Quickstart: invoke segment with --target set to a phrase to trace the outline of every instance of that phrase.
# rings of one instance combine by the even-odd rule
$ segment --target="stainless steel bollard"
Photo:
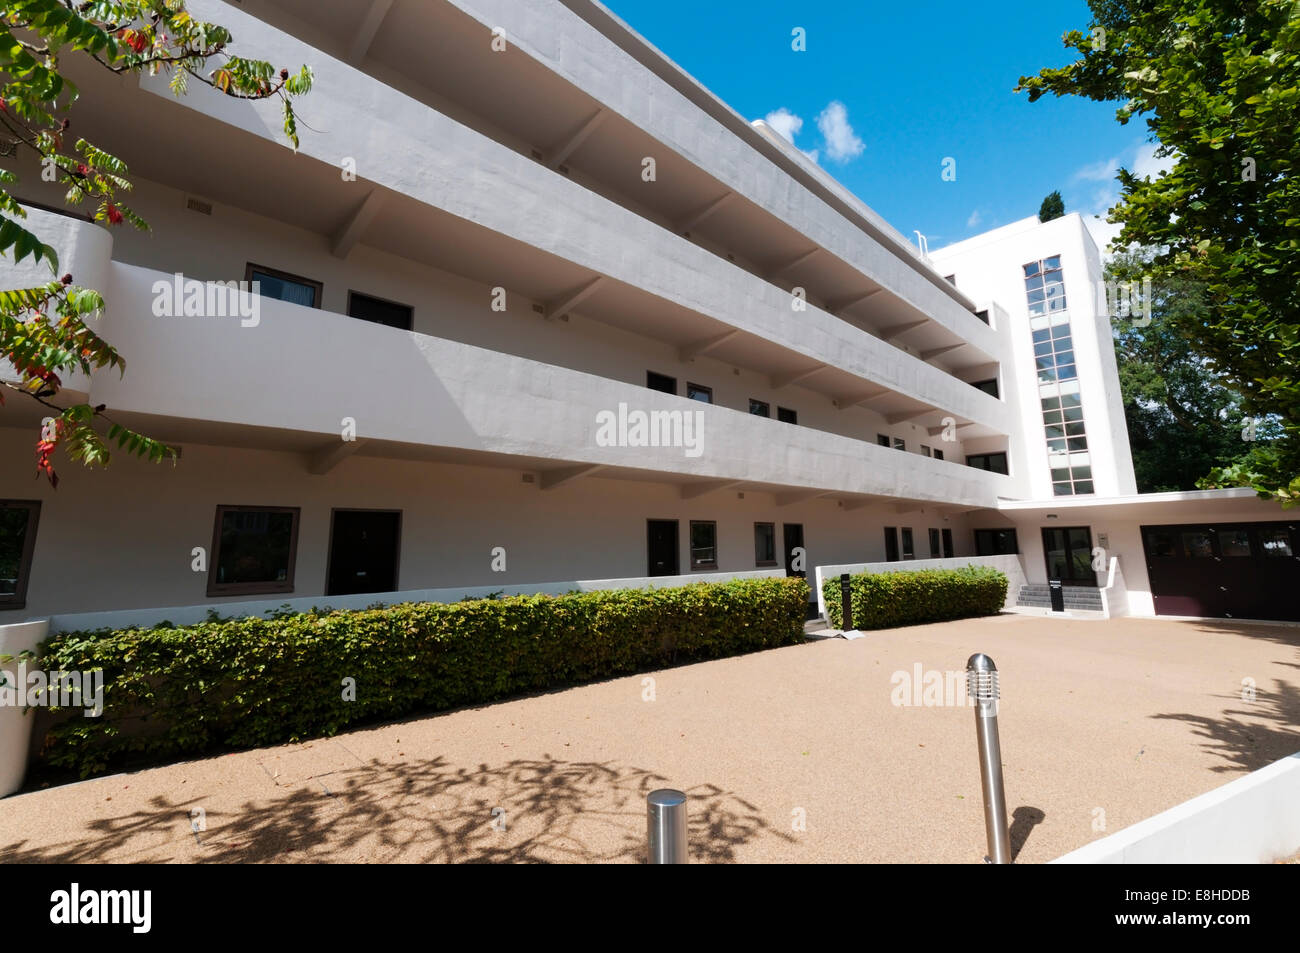
[[[985,820],[989,854],[985,862],[1008,865],[1012,861],[1000,751],[997,717],[997,702],[999,695],[998,672],[992,659],[980,652],[968,659],[966,672],[968,696],[976,702],[976,723],[981,772]]]
[[[687,815],[685,794],[675,789],[660,789],[650,792],[647,798],[648,864],[688,864],[687,837]]]

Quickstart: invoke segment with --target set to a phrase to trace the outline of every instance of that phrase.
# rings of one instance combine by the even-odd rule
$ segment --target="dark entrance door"
[[[326,595],[340,595],[393,591],[397,590],[401,511],[335,510],[333,516]]]
[[[1092,568],[1092,547],[1090,529],[1086,527],[1043,528],[1042,533],[1048,580],[1059,579],[1064,585],[1083,586],[1096,586],[1096,575]]]
[[[648,576],[666,576],[679,574],[678,561],[679,546],[678,539],[678,522],[674,520],[647,520]]]
[[[1277,522],[1244,524],[1142,526],[1142,533],[1147,567],[1156,614],[1300,621],[1300,603],[1295,594],[1300,588],[1300,524]]]
[[[804,529],[802,524],[796,524],[784,523],[783,528],[783,541],[785,556],[785,565],[787,569],[787,576],[797,576],[801,578],[806,578],[806,556],[803,562],[804,569],[796,571],[791,568],[796,558],[795,549],[804,547]]]

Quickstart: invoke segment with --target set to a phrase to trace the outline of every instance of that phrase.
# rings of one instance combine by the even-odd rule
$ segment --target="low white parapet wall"
[[[204,604],[184,606],[53,615],[49,621],[49,631],[54,632],[84,631],[104,628],[151,627],[165,620],[177,626],[203,622],[211,611],[223,617],[261,617],[287,606],[290,611],[306,611],[315,607],[337,609],[362,609],[378,604],[387,605],[415,602],[455,603],[468,598],[481,598],[496,593],[506,596],[543,594],[558,595],[573,591],[588,591],[679,587],[695,583],[725,582],[730,580],[783,577],[787,574],[781,568],[736,572],[694,573],[671,576],[546,582],[508,586],[472,586],[339,596],[313,596]]]
[[[1090,864],[1183,864],[1270,863],[1300,852],[1300,752],[1246,776],[1056,859],[1053,863]]]
[[[19,700],[13,703],[0,705],[0,797],[4,797],[20,789],[24,780],[34,716]],[[17,699],[21,695],[25,697],[25,686],[17,684],[17,677],[20,652],[34,652],[49,632],[46,620],[19,623],[0,625],[0,656],[14,656],[12,661],[0,661],[0,677],[5,678],[6,700],[11,692]]]
[[[815,570],[815,592],[819,613],[822,618],[827,618],[823,589],[823,581],[847,573],[851,574],[916,571],[926,569],[957,569],[972,565],[987,566],[1000,570],[1008,576],[1008,587],[1004,609],[1015,606],[1020,587],[1028,583],[1018,554],[1002,555],[918,559],[898,561],[819,566]]]

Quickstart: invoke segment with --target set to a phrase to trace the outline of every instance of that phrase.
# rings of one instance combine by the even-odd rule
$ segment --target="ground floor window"
[[[755,547],[755,555],[756,565],[760,567],[777,566],[775,543],[775,523],[754,523]]]
[[[910,528],[903,528],[901,532],[902,540],[902,559],[909,560],[914,558],[914,549],[913,530]]]
[[[717,570],[717,536],[716,521],[690,521],[690,557],[692,570]]]
[[[293,591],[299,516],[299,508],[221,505],[217,507],[208,588],[208,595],[275,593]]]
[[[976,550],[976,555],[983,556],[1013,554],[1018,554],[1018,542],[1015,529],[976,529],[974,533]]]
[[[954,555],[954,546],[952,530],[948,528],[942,529],[942,538],[943,556],[946,558],[952,558]]]
[[[940,531],[935,528],[931,528],[928,532],[930,553],[931,558],[939,558],[941,554]]]
[[[0,610],[24,608],[40,509],[40,501],[0,500]]]

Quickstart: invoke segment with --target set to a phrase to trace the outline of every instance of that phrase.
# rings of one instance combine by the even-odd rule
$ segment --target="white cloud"
[[[860,155],[865,149],[865,144],[854,132],[848,121],[846,107],[840,101],[832,101],[817,117],[817,125],[825,140],[826,152],[829,158],[838,162],[845,162]]]
[[[1131,172],[1139,178],[1157,178],[1160,174],[1170,171],[1175,163],[1175,157],[1171,156],[1163,157],[1156,157],[1157,144],[1149,143],[1144,143],[1138,146],[1132,163],[1129,167]]]
[[[981,214],[978,210],[974,210],[968,218],[966,225],[967,229],[972,229],[978,227],[982,220]]]
[[[1113,181],[1119,168],[1119,160],[1117,156],[1108,160],[1103,160],[1084,167],[1076,171],[1070,180],[1074,182],[1087,181]]]
[[[810,150],[800,150],[808,159],[814,163],[818,162],[820,151],[819,149],[814,149]]]
[[[793,144],[795,135],[800,131],[803,125],[803,119],[785,108],[782,107],[767,114],[764,119],[767,125]]]

